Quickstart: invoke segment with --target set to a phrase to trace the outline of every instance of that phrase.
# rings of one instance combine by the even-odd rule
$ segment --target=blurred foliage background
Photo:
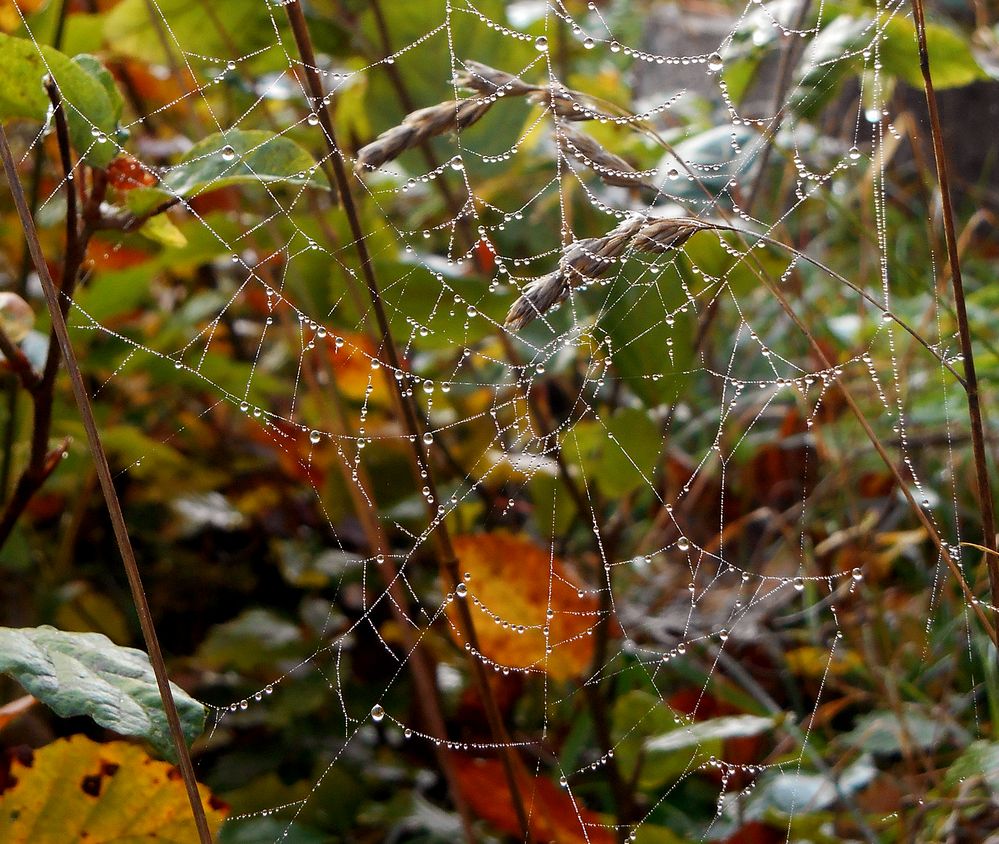
[[[978,543],[982,534],[963,392],[953,374],[882,311],[906,321],[953,367],[960,362],[915,34],[908,4],[752,2],[302,2],[345,159],[414,110],[456,98],[452,75],[469,58],[545,85],[556,78],[604,115],[643,114],[639,123],[598,120],[574,124],[661,185],[654,212],[726,220],[809,255],[875,298],[875,307],[814,264],[730,232],[702,232],[661,262],[638,258],[516,334],[502,324],[525,279],[554,269],[564,242],[606,234],[618,222],[607,210],[649,208],[641,190],[607,186],[583,165],[558,156],[549,105],[508,96],[457,138],[446,134],[351,182],[390,325],[406,362],[394,379],[371,361],[385,359],[345,215],[328,188],[324,140],[282,5],[243,0],[0,0],[0,107],[53,273],[65,267],[67,201],[37,58],[42,54],[64,92],[80,194],[104,192],[68,319],[174,682],[210,708],[192,755],[224,842],[448,841],[464,834],[456,806],[466,805],[478,841],[522,838],[454,602],[469,602],[491,691],[511,738],[535,841],[984,841],[999,824],[999,682],[995,648],[836,387],[846,384],[984,602],[990,600]],[[115,645],[141,647],[141,637],[72,393],[60,375],[44,443],[52,459],[0,547],[2,625],[104,633]],[[999,31],[990,5],[937,2],[929,8],[928,40],[951,162],[970,320],[987,408],[999,375],[994,342]],[[18,683],[2,679],[3,800],[25,799],[25,747],[58,771],[119,732],[31,705]],[[49,351],[49,320],[8,191],[0,198],[1,325],[39,372]],[[430,461],[464,578],[456,592],[427,536],[426,500],[392,393],[410,389],[429,435]],[[6,357],[0,401],[0,479],[7,500],[29,462],[39,414],[13,361]],[[448,788],[411,667],[414,629],[439,697],[460,793]],[[776,281],[815,343],[790,321],[760,274]],[[114,766],[140,764],[132,746],[113,742]],[[404,572],[390,597],[382,577],[389,565]]]

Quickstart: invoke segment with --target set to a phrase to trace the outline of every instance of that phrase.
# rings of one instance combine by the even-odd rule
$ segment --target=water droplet
[[[793,583],[794,589],[799,592],[804,590],[805,585],[804,580],[802,577],[799,576],[794,578]]]
[[[311,443],[316,444],[320,443],[321,437],[321,432],[317,430],[312,430],[309,436]]]
[[[685,551],[689,550],[690,546],[689,540],[685,537],[680,537],[676,543],[677,548],[681,551]]]
[[[318,125],[319,121],[319,117],[315,113],[311,113],[307,119],[308,124],[312,126]]]
[[[720,71],[724,65],[722,57],[717,53],[713,53],[708,57],[707,64],[708,70],[714,73]]]
[[[590,37],[586,37],[583,41],[583,47],[588,50],[594,48],[595,44],[594,39]]]
[[[423,443],[429,446],[433,443],[433,437],[432,433],[426,432],[423,436]]]
[[[854,581],[860,581],[863,579],[863,575],[862,571],[858,566],[852,570],[851,576]]]
[[[548,52],[548,41],[547,37],[543,36],[538,36],[535,40],[535,48],[540,52]]]
[[[235,151],[231,146],[227,145],[221,149],[221,157],[226,161],[232,161],[235,157]]]
[[[385,710],[381,705],[377,704],[371,708],[371,718],[376,722],[380,722],[384,719],[385,715]]]
[[[466,597],[468,592],[467,587],[464,583],[460,583],[456,585],[455,591],[458,596],[462,598]]]

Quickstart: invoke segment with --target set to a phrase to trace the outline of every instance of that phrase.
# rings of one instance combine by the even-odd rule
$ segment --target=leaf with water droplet
[[[138,214],[144,213],[171,197],[189,198],[205,192],[236,184],[265,186],[272,190],[279,186],[306,187],[328,189],[329,185],[309,153],[292,140],[265,130],[231,130],[212,135],[196,144],[185,154],[180,163],[167,173],[159,186],[131,191],[127,199],[129,209]]]
[[[27,39],[13,37],[0,33],[0,105],[0,121],[21,117],[44,122],[52,105],[43,87],[43,79],[48,75],[54,79],[66,104],[65,112],[72,146],[88,163],[98,167],[105,167],[119,151],[115,143],[96,143],[94,132],[116,138],[118,116],[121,110],[121,98],[103,67],[91,55],[73,59],[49,46],[39,46]]]

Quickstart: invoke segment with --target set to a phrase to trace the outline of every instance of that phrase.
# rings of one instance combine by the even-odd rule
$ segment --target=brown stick
[[[323,125],[336,184],[348,222],[377,323],[388,364],[396,372],[401,371],[401,362],[394,342],[346,172],[325,101],[308,26],[299,3],[292,3],[285,6],[300,57],[304,65],[315,109]],[[458,600],[456,604],[464,635],[472,650],[470,662],[494,740],[499,746],[500,755],[512,801],[524,839],[532,840],[527,813],[520,791],[517,773],[520,763],[509,746],[509,739],[483,664],[477,655],[480,651],[472,617],[466,601]],[[433,501],[440,500],[423,443],[421,428],[414,408],[399,383],[396,395],[403,422],[412,441],[414,457],[421,471],[426,473],[426,483]],[[453,587],[462,581],[457,560],[446,524],[436,513],[436,509],[429,500],[427,505],[440,564]]]
[[[390,612],[396,622],[408,656],[407,662],[418,694],[417,705],[423,716],[427,732],[434,740],[434,752],[461,820],[467,841],[474,841],[473,818],[470,807],[462,795],[450,745],[438,686],[435,677],[432,656],[421,638],[414,634],[405,613],[408,600],[400,584],[400,575],[391,558],[391,545],[382,525],[370,503],[374,501],[374,486],[363,464],[349,466],[342,459],[339,463],[344,481],[366,540],[369,557],[378,557],[382,560],[376,567],[387,594]],[[331,374],[329,394],[335,413],[336,429],[343,434],[354,435],[335,376]],[[304,366],[303,373],[309,388],[322,398],[321,388],[312,367]]]
[[[201,844],[211,844],[212,838],[199,793],[193,767],[172,693],[168,675],[119,502],[81,371],[70,340],[59,293],[49,272],[22,186],[18,180],[15,162],[4,130],[0,125],[0,155],[33,262],[42,284],[55,335],[66,365],[106,501],[147,649],[178,758],[179,766],[187,791]]]
[[[787,36],[782,48],[778,72],[778,83],[774,93],[773,106],[774,115],[772,121],[765,134],[765,145],[758,165],[758,169],[745,206],[745,212],[750,215],[762,190],[766,176],[766,172],[773,149],[775,139],[788,109],[784,101],[789,85],[797,39],[793,34]],[[801,30],[809,12],[811,0],[801,0],[797,15],[791,26],[792,31]]]
[[[48,444],[51,431],[55,384],[59,363],[59,350],[53,327],[41,376],[36,374],[19,349],[14,348],[6,335],[0,340],[0,347],[20,375],[22,382],[31,394],[33,420],[28,461],[0,515],[0,547],[5,543],[30,501],[55,469],[62,452],[49,452]],[[45,87],[53,106],[54,120],[63,174],[66,199],[65,247],[61,272],[62,289],[66,297],[59,303],[65,315],[86,248],[90,230],[81,231],[78,222],[76,183],[72,176],[72,164],[68,125],[57,88],[50,80]]]
[[[981,510],[984,547],[991,553],[985,555],[993,606],[999,605],[999,560],[997,556],[995,514],[985,444],[984,424],[965,297],[958,245],[955,228],[947,162],[937,101],[932,79],[927,44],[924,12],[922,0],[911,0],[916,29],[920,65],[929,115],[931,135],[940,190],[945,239],[948,255],[965,376],[964,384],[968,405],[976,479]]]

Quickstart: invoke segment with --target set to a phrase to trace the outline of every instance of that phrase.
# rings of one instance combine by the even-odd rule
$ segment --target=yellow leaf
[[[794,673],[800,676],[818,678],[823,677],[827,671],[832,675],[837,676],[863,667],[863,662],[855,652],[842,648],[837,649],[831,662],[829,658],[830,654],[828,649],[814,646],[802,646],[786,653],[785,658],[789,668]]]
[[[187,245],[187,239],[181,231],[169,218],[166,214],[160,214],[152,217],[145,222],[139,230],[140,234],[153,241],[167,247],[180,249]]]
[[[503,667],[543,669],[551,677],[561,680],[580,675],[587,670],[593,657],[594,645],[592,634],[598,620],[598,600],[585,590],[580,597],[577,582],[565,564],[546,550],[525,539],[501,532],[456,537],[454,542],[461,572],[470,574],[466,597],[454,599],[469,601],[482,655]],[[465,643],[453,601],[448,608],[453,634],[462,647]],[[546,653],[545,625],[549,628],[548,644],[552,653]]]
[[[9,781],[13,783],[0,797],[0,840],[8,844],[106,844],[139,844],[150,841],[159,844],[189,844],[199,839],[182,779],[175,766],[152,759],[138,746],[123,742],[97,743],[81,735],[56,741],[36,751],[28,763],[16,758],[12,761]],[[204,786],[198,786],[213,835],[222,823],[225,813]]]

